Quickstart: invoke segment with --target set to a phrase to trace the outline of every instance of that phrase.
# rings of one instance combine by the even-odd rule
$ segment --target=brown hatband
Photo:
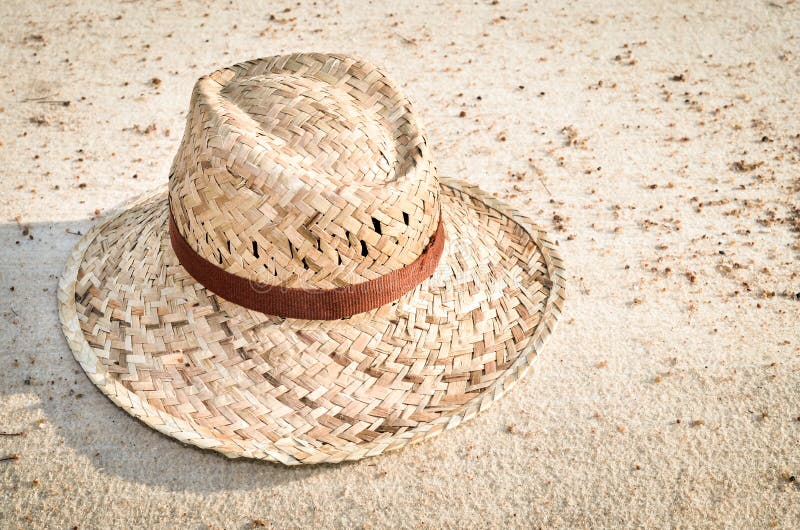
[[[290,288],[257,282],[229,273],[196,253],[180,233],[170,211],[169,228],[172,247],[180,263],[195,280],[217,295],[240,306],[263,313],[282,317],[315,320],[335,320],[371,310],[396,300],[431,276],[435,270],[443,251],[445,238],[441,215],[437,228],[420,256],[410,264],[380,277],[360,283],[332,289],[314,289]]]

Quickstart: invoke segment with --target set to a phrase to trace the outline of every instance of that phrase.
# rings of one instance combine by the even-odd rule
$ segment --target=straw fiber
[[[156,429],[181,441],[236,457],[250,457],[291,464],[335,462],[372,456],[432,437],[486,409],[525,374],[555,326],[564,304],[564,269],[553,242],[527,218],[463,181],[439,177],[410,103],[378,69],[352,58],[319,54],[298,54],[247,62],[202,78],[196,85],[183,141],[173,164],[169,185],[127,204],[89,232],[73,250],[58,289],[63,329],[77,360],[95,384],[119,406]],[[185,272],[171,248],[168,227],[171,212],[182,235],[198,254],[235,275],[272,285],[324,289],[368,281],[412,263],[425,248],[441,217],[446,236],[444,251],[434,274],[390,304],[339,320],[288,319],[248,310],[214,294]]]
[[[182,145],[174,161],[170,183],[170,198],[177,228],[197,253],[231,273],[259,282],[294,288],[332,288],[371,280],[413,262],[425,248],[438,223],[438,185],[432,157],[407,100],[377,68],[349,57],[320,54],[298,54],[246,62],[201,78],[195,87]]]

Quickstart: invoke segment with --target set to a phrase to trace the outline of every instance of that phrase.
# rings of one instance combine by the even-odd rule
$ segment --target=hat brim
[[[447,239],[443,255],[434,275],[395,302],[346,319],[327,321],[284,319],[244,309],[209,292],[183,269],[171,249],[167,228],[168,212],[165,186],[129,203],[89,231],[74,248],[59,284],[58,299],[63,330],[72,351],[88,376],[114,403],[158,431],[189,444],[218,451],[229,457],[257,458],[291,465],[354,460],[387,452],[432,437],[484,411],[523,376],[553,330],[562,310],[566,291],[563,264],[551,240],[527,218],[472,185],[442,177],[440,198]]]

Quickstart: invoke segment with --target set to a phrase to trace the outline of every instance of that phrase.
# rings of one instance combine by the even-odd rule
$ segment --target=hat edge
[[[499,378],[492,389],[464,405],[453,414],[406,432],[405,437],[353,446],[355,450],[309,453],[299,458],[274,446],[258,448],[258,442],[250,440],[254,450],[227,443],[216,437],[203,434],[202,427],[192,425],[140,401],[136,395],[123,387],[121,395],[114,391],[119,384],[108,380],[106,374],[98,371],[98,362],[80,327],[74,299],[77,274],[87,248],[107,224],[129,209],[144,203],[167,191],[166,183],[133,198],[107,214],[102,221],[91,228],[73,247],[59,281],[57,295],[62,331],[74,356],[93,384],[115,404],[150,427],[184,444],[218,452],[229,458],[245,457],[289,465],[331,463],[360,459],[392,451],[430,439],[473,418],[486,410],[515,386],[527,373],[557,327],[566,297],[566,279],[565,268],[556,244],[534,221],[506,203],[493,197],[479,187],[461,179],[440,176],[440,184],[470,196],[512,220],[525,230],[542,252],[551,285],[543,310],[543,317],[532,335],[530,344],[523,349],[505,377]],[[134,407],[134,402],[141,403],[139,408]]]

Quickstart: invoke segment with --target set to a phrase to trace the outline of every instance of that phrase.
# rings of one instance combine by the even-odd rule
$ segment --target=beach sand
[[[564,2],[386,3],[162,3],[28,2],[8,0],[0,3],[0,293],[0,432],[0,450],[0,475],[0,526],[47,528],[247,528],[259,525],[281,528],[602,527],[797,527],[800,516],[800,112],[800,4],[785,0],[746,2],[607,2],[602,6]],[[569,290],[565,316],[531,374],[485,414],[424,444],[351,464],[297,468],[239,460],[187,447],[144,426],[111,403],[84,375],[61,334],[56,301],[56,283],[71,248],[95,219],[125,200],[165,182],[182,133],[191,88],[197,77],[239,61],[293,51],[332,51],[356,54],[384,67],[416,103],[442,174],[463,178],[496,194],[534,218],[557,239],[568,270]]]

